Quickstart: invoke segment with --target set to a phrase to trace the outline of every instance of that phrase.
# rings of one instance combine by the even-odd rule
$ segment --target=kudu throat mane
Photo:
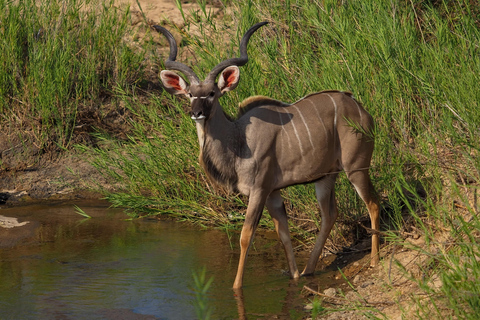
[[[222,150],[221,148],[214,147],[211,139],[207,138],[204,147],[200,154],[199,160],[208,177],[217,187],[221,187],[225,189],[225,191],[230,192],[238,193],[238,176],[235,167],[235,159],[231,151]]]

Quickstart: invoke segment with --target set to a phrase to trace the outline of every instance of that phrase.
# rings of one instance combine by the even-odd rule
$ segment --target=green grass
[[[193,272],[192,276],[194,281],[194,288],[196,300],[195,301],[195,307],[197,318],[198,319],[206,320],[211,319],[212,310],[209,304],[208,299],[208,291],[214,279],[212,276],[207,281],[206,276],[206,267],[203,267],[202,269],[196,272]]]
[[[79,206],[75,205],[74,205],[75,212],[80,215],[84,217],[85,218],[89,219],[92,217],[89,215],[82,209]]]
[[[376,143],[371,174],[382,203],[382,227],[389,232],[389,243],[404,244],[403,232],[413,225],[421,232],[429,246],[441,248],[434,254],[424,248],[412,248],[430,256],[431,267],[417,283],[431,298],[415,300],[419,318],[445,316],[469,319],[480,312],[478,276],[480,269],[477,259],[480,253],[479,246],[478,194],[480,174],[479,108],[480,94],[480,4],[476,1],[328,1],[286,0],[242,1],[224,3],[234,12],[216,20],[207,7],[195,13],[184,12],[187,27],[177,31],[182,37],[181,52],[189,52],[187,61],[202,79],[221,59],[237,56],[240,37],[254,23],[267,20],[270,24],[256,32],[249,44],[249,63],[241,69],[242,77],[238,88],[222,98],[221,102],[227,112],[234,115],[239,102],[251,95],[265,95],[289,102],[295,101],[309,93],[329,89],[350,90],[373,116],[376,122],[375,139]],[[241,226],[247,198],[213,189],[197,162],[198,148],[194,124],[186,113],[188,102],[162,92],[137,90],[146,79],[145,66],[161,64],[166,55],[157,53],[159,36],[149,31],[134,46],[125,39],[132,33],[128,10],[114,10],[109,3],[94,6],[95,10],[80,10],[80,2],[66,1],[67,5],[26,2],[13,3],[0,0],[0,49],[4,52],[0,61],[0,125],[33,129],[40,144],[70,147],[82,111],[103,108],[106,99],[124,107],[129,116],[126,138],[117,140],[102,129],[94,134],[95,145],[78,145],[79,150],[92,157],[95,166],[111,181],[116,190],[105,195],[116,206],[126,207],[130,215],[168,214],[204,225],[215,226],[229,230]],[[291,225],[295,239],[308,245],[315,234],[306,231],[319,224],[313,187],[299,186],[283,191],[292,216]],[[333,239],[339,245],[347,245],[341,226],[353,225],[367,217],[366,209],[344,175],[340,175],[336,190],[339,210],[342,214]],[[425,284],[433,274],[440,276],[442,286],[434,289]],[[436,239],[439,232],[447,232],[448,245]],[[270,219],[263,219],[262,225],[271,229]]]
[[[135,84],[141,77],[142,72],[141,63],[145,53],[141,50],[135,50],[122,41],[127,32],[130,20],[130,14],[128,9],[121,10],[113,6],[113,1],[84,1],[68,0],[60,2],[54,1],[34,1],[30,0],[16,2],[0,0],[0,48],[2,55],[0,62],[0,123],[11,127],[13,131],[20,129],[28,130],[34,137],[34,143],[43,151],[51,147],[69,148],[79,119],[90,113],[97,112],[103,102],[111,97],[112,86],[129,87]]]

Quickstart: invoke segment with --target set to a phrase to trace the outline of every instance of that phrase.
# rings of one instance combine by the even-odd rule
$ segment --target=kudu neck
[[[211,115],[211,117],[204,121],[202,125],[197,121],[197,129],[200,145],[200,163],[211,180],[216,184],[224,187],[231,192],[238,192],[237,186],[238,182],[238,176],[236,170],[236,163],[239,155],[244,144],[239,141],[235,123],[230,121],[219,106]]]
[[[235,135],[235,125],[224,112],[220,104],[217,104],[214,109],[211,115],[208,119],[196,120],[196,126],[197,132],[200,148],[201,153],[202,153],[207,142],[207,139],[209,142],[218,141],[226,141],[230,140],[230,137]]]
[[[219,139],[223,139],[230,136],[234,134],[234,128],[235,128],[234,124],[226,114],[220,104],[218,103],[215,107],[214,111],[210,118],[205,121],[205,132],[208,138]]]

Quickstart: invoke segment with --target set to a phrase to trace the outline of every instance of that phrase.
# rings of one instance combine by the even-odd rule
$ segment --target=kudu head
[[[160,77],[164,87],[169,93],[178,95],[182,94],[188,97],[191,102],[191,118],[198,121],[208,119],[215,110],[214,105],[218,103],[218,99],[226,92],[233,90],[238,84],[240,77],[240,72],[238,67],[244,65],[248,62],[247,45],[250,38],[253,33],[268,22],[262,22],[256,24],[247,31],[243,37],[240,44],[240,57],[228,59],[223,61],[213,68],[204,81],[200,81],[198,77],[190,67],[181,63],[176,61],[177,51],[177,45],[175,40],[171,33],[166,29],[160,26],[154,26],[155,29],[166,37],[170,46],[170,53],[168,58],[165,63],[166,70],[161,71]],[[188,82],[175,72],[169,70],[176,70],[182,72],[188,80]],[[216,80],[219,74],[218,83]]]

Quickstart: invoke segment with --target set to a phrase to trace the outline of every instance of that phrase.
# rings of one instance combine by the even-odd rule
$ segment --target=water
[[[238,236],[215,230],[203,230],[188,224],[170,221],[146,220],[125,221],[127,217],[121,210],[109,209],[104,202],[83,202],[77,204],[93,218],[85,219],[76,213],[72,203],[62,203],[0,209],[0,216],[17,217],[19,221],[31,221],[24,226],[10,229],[0,228],[0,319],[196,319],[193,273],[206,267],[207,277],[214,276],[214,281],[209,292],[209,304],[213,311],[212,319],[239,319],[244,311],[247,317],[255,318],[298,319],[306,316],[303,307],[304,302],[300,294],[305,280],[292,281],[282,272],[287,266],[282,247],[271,233],[257,235],[254,248],[249,252],[242,300],[231,288],[235,276],[238,259]]]

